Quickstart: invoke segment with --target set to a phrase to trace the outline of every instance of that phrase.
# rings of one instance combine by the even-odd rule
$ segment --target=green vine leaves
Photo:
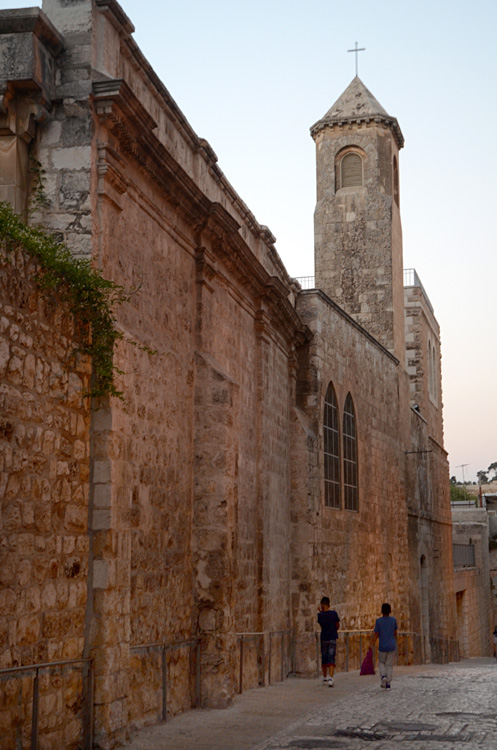
[[[113,363],[114,344],[124,336],[116,327],[116,309],[131,296],[123,287],[103,277],[100,271],[94,268],[89,259],[74,257],[66,246],[41,229],[30,227],[15,213],[9,204],[0,202],[0,237],[8,254],[21,247],[39,263],[41,269],[36,281],[43,289],[55,291],[68,305],[83,335],[80,350],[91,357],[93,369],[92,387],[89,395],[94,397],[113,396],[122,399],[124,394],[115,387],[115,375],[120,372]],[[146,347],[138,347],[151,351]]]

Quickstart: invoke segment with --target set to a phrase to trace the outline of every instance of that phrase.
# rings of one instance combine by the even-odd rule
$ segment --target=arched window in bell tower
[[[398,206],[400,205],[399,186],[399,177],[398,164],[396,156],[394,156],[393,161],[393,196],[395,201]]]
[[[352,151],[347,151],[339,158],[338,167],[338,173],[337,188],[357,187],[363,185],[363,159],[360,153],[356,150]]]

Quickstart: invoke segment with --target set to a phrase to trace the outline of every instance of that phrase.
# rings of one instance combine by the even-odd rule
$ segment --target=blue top
[[[396,650],[396,640],[394,635],[397,630],[397,620],[392,616],[382,616],[376,620],[374,632],[379,634],[379,650],[383,652],[394,651]]]
[[[338,639],[337,625],[340,621],[337,612],[334,610],[328,610],[326,611],[322,611],[318,613],[318,621],[321,627],[321,641],[330,641]]]

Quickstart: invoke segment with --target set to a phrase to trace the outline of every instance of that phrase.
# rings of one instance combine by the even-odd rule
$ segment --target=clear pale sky
[[[219,165],[261,224],[267,224],[277,238],[277,249],[292,276],[313,275],[313,213],[315,201],[315,155],[308,128],[322,116],[355,76],[353,47],[356,40],[366,51],[359,54],[359,76],[386,110],[398,118],[406,143],[400,157],[400,188],[404,241],[404,267],[415,267],[433,304],[441,328],[445,438],[451,473],[462,479],[461,463],[467,480],[497,459],[497,344],[495,336],[497,270],[496,132],[497,114],[495,33],[497,29],[497,2],[493,0],[356,0],[350,3],[285,0],[181,0],[122,0],[121,5],[136,27],[135,40],[200,137],[207,139],[219,157]],[[0,8],[25,7],[31,3],[0,0]]]

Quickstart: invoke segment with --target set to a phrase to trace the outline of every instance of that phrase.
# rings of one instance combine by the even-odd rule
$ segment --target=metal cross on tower
[[[355,48],[347,50],[347,52],[355,52],[355,57],[356,77],[358,74],[358,52],[367,50],[365,49],[367,48],[358,48],[358,43],[356,40],[355,44]]]

